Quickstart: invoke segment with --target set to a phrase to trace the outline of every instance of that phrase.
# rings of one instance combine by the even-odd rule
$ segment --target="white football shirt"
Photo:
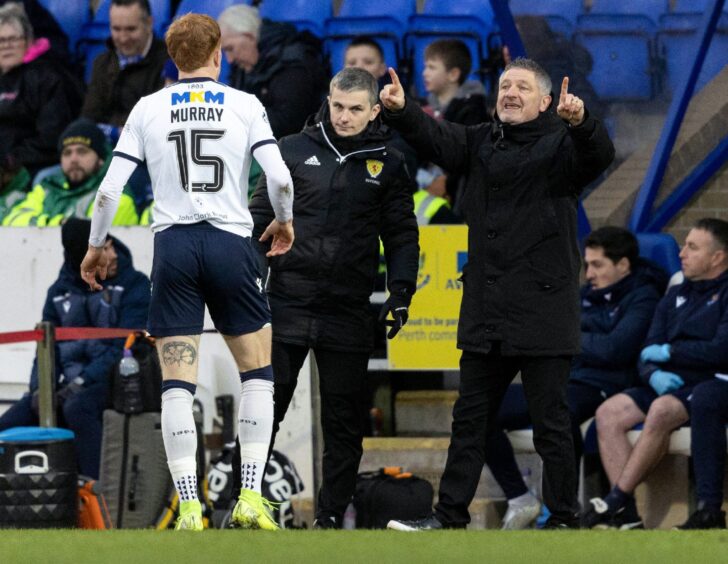
[[[151,179],[155,202],[153,231],[157,232],[175,224],[187,224],[206,221],[221,229],[243,236],[251,236],[253,224],[247,205],[248,179],[252,152],[258,147],[275,142],[264,108],[256,97],[207,78],[182,80],[140,100],[130,114],[113,154],[139,164],[146,161]]]

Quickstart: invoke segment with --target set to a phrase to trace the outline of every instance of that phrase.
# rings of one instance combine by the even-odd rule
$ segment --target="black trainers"
[[[592,498],[590,501],[591,508],[582,515],[581,520],[581,526],[586,529],[614,529],[621,530],[644,529],[643,521],[637,512],[633,501],[624,506],[614,511],[610,511],[606,502],[600,498]]]
[[[689,530],[712,529],[726,529],[726,512],[711,510],[703,508],[696,511],[689,517],[685,523],[674,528],[674,530]]]
[[[440,530],[446,528],[437,518],[434,514],[425,518],[416,520],[390,520],[387,525],[387,528],[393,530],[410,532],[428,530]]]
[[[644,529],[644,524],[636,509],[634,502],[621,508],[614,513],[605,527],[595,527],[598,528],[603,528],[621,530],[625,530]]]
[[[586,529],[599,528],[605,528],[613,516],[609,511],[607,503],[601,498],[593,498],[589,500],[590,508],[581,515],[581,526]]]
[[[572,530],[581,528],[580,526],[579,517],[574,517],[573,519],[565,520],[551,515],[541,529],[548,530]]]
[[[326,516],[324,517],[316,518],[313,523],[312,528],[317,530],[326,529],[339,529],[341,528],[337,520],[334,516]]]

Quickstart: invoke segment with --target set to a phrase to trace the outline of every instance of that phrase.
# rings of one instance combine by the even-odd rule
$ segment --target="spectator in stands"
[[[145,326],[150,293],[150,283],[147,277],[134,269],[128,248],[114,237],[109,237],[104,248],[109,264],[107,280],[103,281],[104,291],[90,294],[87,285],[80,277],[80,266],[87,249],[90,230],[90,221],[72,218],[61,227],[61,235],[64,251],[64,262],[58,278],[49,289],[43,310],[42,318],[58,327],[140,328]],[[107,402],[108,374],[121,357],[124,339],[64,340],[57,344],[55,360],[56,395],[60,424],[72,430],[76,437],[76,452],[80,474],[98,479],[102,433],[102,414]],[[32,367],[29,391],[0,417],[0,431],[21,425],[38,425],[38,368],[36,359]]]
[[[49,49],[49,55],[53,58],[55,63],[68,66],[71,61],[71,52],[75,46],[69,44],[68,37],[51,13],[37,0],[0,0],[0,7],[12,4],[21,4],[33,29],[37,46],[43,45],[44,49]]]
[[[699,221],[689,233],[680,254],[685,282],[671,288],[660,302],[640,356],[639,370],[644,386],[627,389],[604,402],[596,412],[600,456],[612,488],[605,498],[593,498],[582,519],[585,527],[629,529],[642,527],[642,521],[637,512],[633,492],[655,467],[667,451],[671,432],[688,421],[691,408],[690,399],[697,384],[714,378],[714,374],[728,366],[728,222],[717,219],[707,218]],[[627,433],[640,422],[645,426],[633,448],[630,444]]]
[[[94,198],[111,160],[110,151],[103,132],[91,121],[83,117],[68,126],[58,140],[61,171],[43,178],[22,201],[16,204],[3,220],[2,226],[47,226],[60,225],[65,218],[72,217],[90,218],[93,211]],[[134,225],[140,223],[133,199],[128,190],[121,197],[119,208],[114,218],[113,225]]]
[[[726,529],[726,513],[722,510],[726,460],[726,427],[728,423],[728,374],[717,373],[715,378],[699,384],[695,387],[690,401],[691,451],[698,504],[696,510],[685,523],[676,528],[681,530],[704,529]]]
[[[379,316],[382,320],[391,313],[389,339],[393,338],[408,319],[408,308],[416,286],[419,254],[417,225],[412,211],[411,180],[400,152],[386,147],[390,138],[389,129],[380,122],[377,81],[363,69],[351,68],[340,71],[332,80],[329,99],[301,133],[280,140],[281,153],[292,174],[295,190],[296,242],[287,260],[271,259],[268,295],[273,318],[273,343],[272,362],[275,379],[275,432],[283,419],[296,389],[298,374],[310,348],[314,351],[319,372],[324,450],[322,487],[319,493],[314,528],[341,528],[345,509],[353,497],[362,448],[368,359],[373,347],[373,321],[369,300],[378,267],[377,251],[381,237],[387,262],[387,283],[390,294]],[[262,177],[250,204],[256,240],[274,215]]]
[[[534,429],[534,444],[544,463],[544,500],[551,513],[548,528],[578,528],[574,451],[566,392],[572,356],[579,352],[579,251],[576,241],[577,197],[582,189],[609,165],[615,150],[604,127],[585,109],[582,100],[568,92],[568,78],[564,77],[555,113],[552,109],[551,80],[539,65],[530,59],[516,59],[505,70],[499,80],[495,122],[466,127],[431,118],[406,96],[395,72],[390,70],[393,82],[381,91],[386,123],[392,124],[421,155],[447,170],[465,171],[466,177],[463,197],[466,223],[469,227],[468,263],[463,270],[463,292],[458,330],[458,347],[462,349],[459,396],[453,410],[452,436],[434,515],[412,522],[390,521],[389,526],[403,531],[465,527],[470,519],[468,507],[475,493],[485,459],[486,436],[495,423],[503,396],[516,373],[520,371]]]
[[[606,226],[592,232],[585,240],[586,283],[581,289],[581,352],[573,358],[567,391],[567,396],[576,456],[577,476],[583,447],[580,425],[592,417],[601,403],[607,398],[633,385],[637,377],[637,360],[658,303],[665,291],[668,275],[662,268],[640,257],[637,239],[628,230],[618,227]],[[516,429],[528,427],[531,423],[522,385],[511,385],[506,392],[498,421],[500,427],[489,436],[486,445],[486,462],[508,499],[508,509],[503,521],[503,529],[520,529],[529,526],[540,512],[540,502],[529,493],[516,463],[511,444],[501,428]]]
[[[428,94],[427,103],[422,109],[433,117],[468,126],[491,121],[487,108],[485,87],[480,82],[468,79],[472,65],[470,52],[466,44],[457,39],[441,39],[430,43],[424,51],[425,62],[423,77]],[[458,201],[458,196],[464,189],[464,176],[456,171],[449,171],[448,175],[439,167],[430,163],[419,170],[417,178],[419,186],[434,196],[448,199],[453,207],[456,216],[462,216],[462,203]]]
[[[10,172],[0,171],[0,221],[1,223],[10,210],[19,202],[26,198],[30,186],[31,180],[30,175],[26,168],[21,168],[14,172]]]
[[[49,60],[47,54],[40,50],[28,57],[29,49],[33,42],[33,31],[23,9],[13,3],[0,7],[0,174],[12,174],[24,166],[32,176],[40,169],[53,164],[56,158],[56,141],[63,130],[75,117],[80,98],[77,83],[69,73]]]
[[[163,86],[162,72],[168,56],[164,41],[154,36],[152,18],[149,0],[112,0],[109,14],[111,36],[107,43],[107,50],[96,57],[81,114],[99,124],[113,143],[118,137],[118,129],[124,125],[131,110],[140,98],[156,91]]]
[[[389,82],[389,77],[387,73],[387,66],[381,46],[372,38],[368,36],[357,36],[350,42],[345,51],[344,58],[344,64],[345,68],[362,68],[374,76],[378,81],[380,89]]]
[[[307,31],[299,32],[290,24],[260,19],[257,9],[247,5],[237,4],[225,9],[218,19],[222,32],[222,50],[231,66],[230,86],[257,96],[266,109],[274,135],[278,138],[300,131],[309,115],[315,112],[321,102],[325,81],[320,40]]]

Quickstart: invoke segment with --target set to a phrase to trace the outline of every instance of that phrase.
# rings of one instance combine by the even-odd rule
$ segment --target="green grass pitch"
[[[635,564],[649,563],[670,564],[676,563],[703,564],[728,562],[728,531],[679,532],[667,531],[523,531],[514,532],[488,531],[453,531],[406,533],[387,531],[288,531],[274,532],[230,530],[208,530],[201,533],[138,530],[104,531],[52,530],[32,531],[0,530],[0,563],[63,564],[67,563],[154,564],[281,563],[285,564],[312,563],[423,563],[454,564],[464,562],[492,564],[540,563]]]

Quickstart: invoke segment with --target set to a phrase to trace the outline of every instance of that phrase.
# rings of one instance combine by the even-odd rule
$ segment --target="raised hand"
[[[584,119],[584,104],[581,99],[568,92],[569,78],[564,76],[562,83],[558,106],[557,107],[557,114],[563,119],[569,122],[572,126],[576,126],[582,123]]]
[[[103,288],[97,279],[97,275],[101,280],[105,280],[107,276],[108,259],[102,247],[94,247],[90,245],[80,267],[82,279],[87,283],[92,291],[102,290]]]
[[[262,243],[272,237],[271,247],[270,251],[265,254],[268,257],[283,255],[291,249],[294,239],[293,221],[282,223],[274,219],[269,225],[259,239]]]
[[[385,108],[391,111],[398,111],[403,109],[405,105],[405,93],[397,74],[394,69],[390,67],[389,72],[392,82],[393,83],[385,85],[380,93],[380,98]]]

